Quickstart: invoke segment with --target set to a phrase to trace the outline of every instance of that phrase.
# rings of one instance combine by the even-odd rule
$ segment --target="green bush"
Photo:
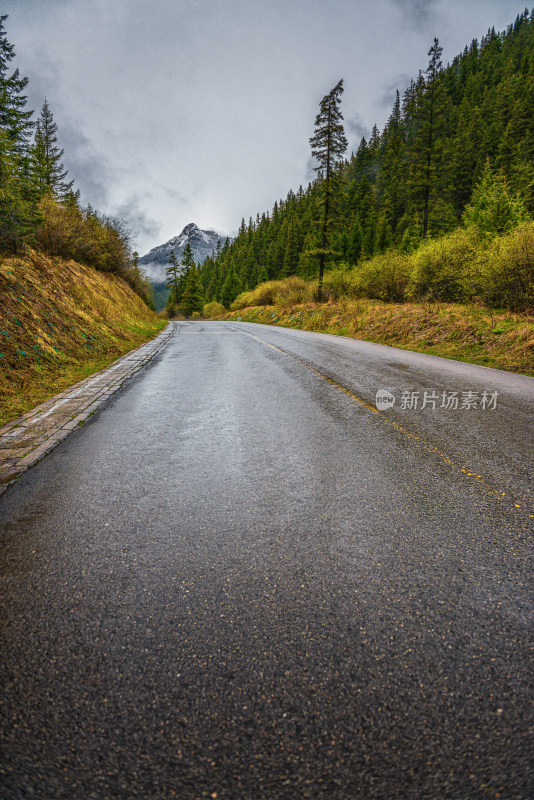
[[[323,298],[327,300],[355,299],[363,297],[390,302],[425,299],[446,302],[463,302],[482,301],[488,305],[506,307],[512,310],[524,310],[534,306],[534,222],[523,222],[505,234],[491,236],[477,225],[459,228],[439,238],[427,238],[413,253],[403,253],[392,250],[360,262],[354,268],[341,262],[324,274]],[[230,308],[237,310],[250,306],[276,305],[286,307],[317,299],[317,279],[306,281],[295,275],[282,280],[264,282],[254,289],[238,296]]]
[[[99,214],[89,207],[81,209],[75,195],[71,195],[63,202],[59,202],[50,194],[45,194],[40,201],[38,209],[41,222],[35,233],[35,243],[38,249],[50,256],[60,256],[105,272],[113,272],[123,278],[145,302],[149,307],[154,308],[152,287],[146,275],[133,256],[129,231],[122,220]]]
[[[281,281],[277,281],[277,286],[274,291],[274,305],[290,306],[308,301],[310,298],[310,283],[297,276],[291,276]]]
[[[458,229],[448,235],[437,239],[428,239],[409,257],[412,268],[407,293],[408,297],[416,299],[424,297],[433,300],[460,302],[470,299],[473,294],[477,294],[475,275],[475,266],[480,246],[477,230],[471,229]]]
[[[353,269],[347,269],[346,265],[340,264],[335,268],[326,272],[324,276],[323,287],[323,295],[325,298],[335,300],[343,298],[355,298],[361,295],[360,279],[358,273]]]
[[[292,305],[312,300],[312,291],[310,283],[296,276],[291,276],[283,280],[269,281],[261,284],[254,289],[240,294],[231,305],[231,310],[239,310],[249,306],[286,305]]]
[[[212,301],[203,305],[203,310],[202,314],[205,319],[212,319],[224,315],[226,310],[222,304],[216,301]]]
[[[410,272],[410,256],[391,250],[385,253],[375,256],[369,260],[360,263],[355,270],[355,278],[358,282],[358,296],[363,296],[388,302],[402,302],[405,298]]]
[[[534,222],[528,222],[519,226],[506,236],[495,239],[492,244],[485,264],[480,273],[479,279],[483,292],[483,299],[490,305],[507,308],[518,311],[534,308]]]
[[[230,306],[231,310],[239,310],[248,306],[271,305],[274,303],[274,292],[276,281],[268,281],[261,284],[252,290],[243,292],[234,300]]]

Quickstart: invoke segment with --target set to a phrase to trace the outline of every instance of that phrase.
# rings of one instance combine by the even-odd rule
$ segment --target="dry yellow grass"
[[[49,258],[30,250],[24,257],[3,258],[0,264],[0,425],[22,413],[89,374],[103,368],[120,356],[156,335],[165,324],[131,289],[124,281],[114,274],[100,272],[73,262]]]
[[[289,307],[263,306],[242,309],[225,315],[227,319],[237,319],[342,335],[534,376],[534,315],[499,311],[480,306],[449,303],[388,303],[367,299],[323,303],[306,303]]]

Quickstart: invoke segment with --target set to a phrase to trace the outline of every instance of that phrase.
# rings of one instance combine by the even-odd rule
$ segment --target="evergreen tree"
[[[442,156],[442,140],[444,131],[446,99],[444,87],[440,81],[441,59],[442,50],[436,37],[428,53],[430,59],[425,80],[419,83],[419,88],[415,101],[415,119],[417,126],[412,151],[412,165],[411,178],[412,196],[415,203],[420,204],[423,220],[423,239],[427,236],[429,220],[429,209],[432,194],[442,194],[443,186],[439,170]]]
[[[169,264],[166,268],[166,285],[169,291],[168,303],[179,303],[179,288],[180,268],[173,248],[171,250],[169,257]]]
[[[53,115],[45,98],[42,108],[40,117],[36,124],[34,141],[31,151],[31,167],[36,185],[41,196],[48,192],[58,199],[64,199],[72,189],[73,181],[66,183],[65,179],[68,173],[61,162],[64,151],[57,146],[57,125],[54,121]]]
[[[267,272],[264,266],[263,266],[259,269],[258,274],[258,285],[267,281],[268,277]]]
[[[462,219],[466,225],[476,226],[483,235],[488,235],[502,234],[528,219],[524,204],[519,197],[515,196],[511,193],[505,176],[502,170],[494,173],[488,161],[480,180],[475,188],[471,201],[466,208]]]
[[[242,291],[242,284],[234,269],[233,264],[228,272],[221,290],[220,302],[227,308],[229,308],[231,304]]]
[[[11,75],[8,74],[10,62],[15,58],[14,46],[7,41],[4,23],[8,16],[3,14],[0,18],[0,130],[5,132],[15,151],[21,156],[27,156],[28,143],[34,123],[30,119],[34,111],[25,109],[27,98],[23,93],[29,79],[21,76],[17,67]]]
[[[349,238],[349,246],[346,255],[347,260],[351,264],[355,264],[360,260],[363,250],[363,230],[357,215],[352,226]]]
[[[287,233],[286,245],[284,253],[283,265],[281,275],[285,277],[296,273],[299,261],[299,240],[297,224],[293,219],[289,225]]]
[[[181,262],[183,269],[186,273],[195,266],[194,254],[188,241],[182,253]]]
[[[257,267],[252,240],[251,240],[249,245],[244,245],[242,258],[240,258],[242,279],[243,287],[247,289],[252,288],[256,285],[255,280],[257,276]]]
[[[319,259],[319,271],[318,300],[321,301],[325,257],[330,253],[327,249],[332,218],[334,196],[338,183],[338,172],[336,168],[348,145],[342,123],[343,117],[339,107],[341,96],[343,92],[343,82],[341,79],[332,90],[321,101],[320,110],[316,118],[314,136],[309,139],[312,150],[312,156],[318,161],[318,165],[315,169],[323,174],[322,187],[322,194],[321,249],[316,251]]]
[[[384,137],[385,141],[382,167],[379,173],[379,185],[383,204],[388,206],[388,219],[394,232],[405,210],[406,204],[406,196],[404,184],[404,177],[406,169],[406,148],[403,133],[400,98],[399,92],[397,90],[395,105],[386,127]]]
[[[378,253],[382,253],[392,246],[393,242],[393,234],[388,219],[387,209],[385,207],[378,219],[375,245],[374,250]]]
[[[196,267],[194,266],[188,270],[185,288],[181,301],[182,307],[187,316],[191,316],[195,312],[201,312],[203,307],[204,301],[199,273]]]
[[[9,75],[9,66],[15,55],[13,45],[7,41],[4,24],[7,16],[3,14],[0,18],[0,249],[16,252],[25,237],[35,229],[38,219],[36,208],[37,198],[33,186],[28,177],[28,141],[33,124],[30,119],[33,112],[25,109],[26,97],[23,93],[28,81],[27,77],[22,79],[17,68]]]

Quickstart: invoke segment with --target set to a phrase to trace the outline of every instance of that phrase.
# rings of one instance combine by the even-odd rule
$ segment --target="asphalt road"
[[[240,323],[183,323],[161,354],[101,411],[0,497],[1,701],[0,797],[48,800],[156,800],[201,798],[267,800],[273,798],[523,800],[534,798],[532,658],[533,419],[534,380],[346,339]],[[397,402],[379,414],[373,408],[377,389],[387,389]]]

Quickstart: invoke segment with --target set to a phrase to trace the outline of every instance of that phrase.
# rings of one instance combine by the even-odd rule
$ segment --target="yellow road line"
[[[333,379],[313,367],[303,359],[254,335],[247,331],[237,329],[233,329],[250,337],[266,345],[297,362],[341,391],[371,412],[380,415],[380,419],[414,441],[418,442],[428,453],[436,455],[448,466],[475,480],[480,485],[489,491],[494,498],[503,499],[507,496],[505,492],[494,488],[481,476],[466,466],[459,466],[447,455],[422,437],[412,433],[406,429],[396,421],[386,416],[384,412],[381,412],[375,407]],[[523,505],[514,503],[514,508],[520,510],[530,518],[534,518],[534,514]]]

